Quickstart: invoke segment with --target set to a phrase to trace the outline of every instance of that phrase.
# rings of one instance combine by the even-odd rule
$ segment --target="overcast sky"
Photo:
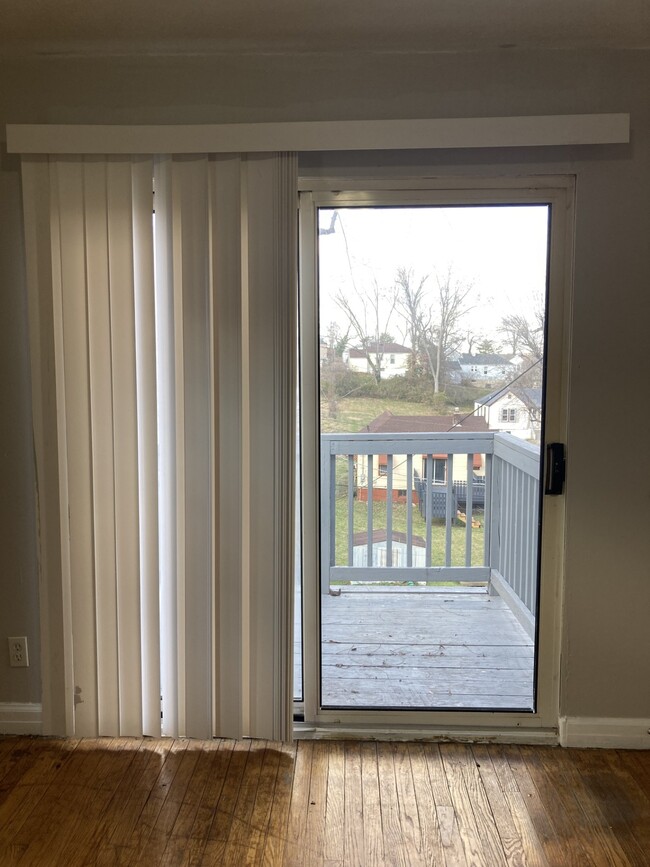
[[[321,319],[321,333],[325,335],[329,321],[337,321],[345,328],[345,317],[332,299],[340,288],[351,299],[355,292],[371,285],[375,278],[381,287],[391,289],[399,266],[412,269],[416,279],[430,274],[427,284],[435,288],[435,273],[443,275],[451,268],[454,279],[473,284],[472,301],[474,308],[465,318],[463,328],[496,339],[500,319],[509,312],[526,313],[544,293],[546,280],[548,211],[547,206],[487,206],[481,207],[361,208],[341,208],[332,234],[319,235],[319,271]],[[403,333],[403,321],[394,315],[388,330],[400,341]],[[321,230],[331,227],[332,210],[320,210],[319,222]]]

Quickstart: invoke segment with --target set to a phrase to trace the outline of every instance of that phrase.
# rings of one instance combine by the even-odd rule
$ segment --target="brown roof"
[[[394,415],[390,411],[386,411],[362,428],[360,432],[379,433],[412,433],[445,432],[451,431],[460,432],[481,432],[490,430],[486,420],[483,416],[471,415],[465,418],[462,414],[457,414],[442,416],[412,415]]]

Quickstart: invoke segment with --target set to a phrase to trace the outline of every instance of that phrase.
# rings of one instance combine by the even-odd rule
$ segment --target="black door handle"
[[[545,494],[550,495],[561,495],[563,492],[566,468],[565,457],[565,449],[563,443],[548,443],[546,449],[545,478]]]

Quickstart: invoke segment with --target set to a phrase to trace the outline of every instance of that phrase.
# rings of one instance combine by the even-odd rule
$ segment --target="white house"
[[[475,401],[475,415],[482,417],[486,420],[489,429],[505,432],[509,432],[522,439],[535,442],[539,441],[541,429],[541,412],[542,388],[536,388],[514,387],[497,390]]]
[[[371,360],[376,364],[379,357],[381,364],[381,373],[383,379],[407,374],[412,349],[396,343],[377,344],[377,352],[370,352]],[[351,369],[366,373],[374,373],[365,351],[361,349],[353,348],[348,351],[348,364]]]
[[[479,381],[488,383],[508,379],[515,371],[521,360],[519,356],[495,354],[483,354],[473,355],[466,353],[458,357],[461,379]]]
[[[385,411],[362,429],[359,433],[428,433],[453,431],[457,433],[488,431],[486,420],[475,415],[464,417],[459,414],[444,416],[395,415],[389,411]],[[387,455],[376,455],[373,471],[373,501],[385,501],[387,497]],[[395,457],[392,498],[394,502],[406,502],[407,496],[406,460]],[[368,500],[368,460],[366,455],[360,454],[357,459],[357,496],[361,503]],[[447,454],[432,454],[433,483],[442,485],[446,483]],[[454,481],[462,482],[467,481],[467,459],[465,454],[457,454],[452,457]],[[415,457],[413,462],[414,472],[424,478],[427,474],[427,454]],[[485,473],[484,455],[476,453],[473,457],[473,470],[475,477],[483,477]],[[415,488],[410,495],[415,502]]]

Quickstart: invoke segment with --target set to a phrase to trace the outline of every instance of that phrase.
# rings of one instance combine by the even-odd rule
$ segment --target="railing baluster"
[[[505,575],[512,575],[511,540],[512,534],[511,530],[512,526],[512,468],[510,464],[506,463],[504,465],[505,486],[504,484],[505,500],[505,523],[502,529],[504,541],[504,566],[506,570]]]
[[[329,493],[330,507],[330,541],[329,560],[330,566],[336,566],[336,466],[337,456],[333,454],[330,458],[330,489]]]
[[[537,616],[537,547],[539,543],[539,497],[538,480],[535,480],[536,484],[532,485],[531,495],[530,521],[533,528],[533,542],[530,553],[530,603],[529,608],[532,612],[534,617]]]
[[[367,565],[370,567],[374,565],[373,558],[373,503],[374,497],[373,490],[374,478],[373,480],[374,466],[373,455],[368,455],[367,462],[368,471],[367,522]]]
[[[412,567],[412,509],[413,505],[412,501],[413,485],[413,457],[410,453],[407,457],[406,487],[407,499],[407,567]]]
[[[432,455],[426,455],[426,462],[425,493],[425,511],[426,533],[425,566],[432,566],[432,491],[433,481],[432,477],[433,471],[433,459]]]
[[[524,537],[526,517],[525,511],[524,488],[524,473],[518,469],[517,474],[517,522],[518,530],[516,539],[517,555],[517,562],[516,566],[518,577],[518,594],[521,599],[525,599],[526,594],[524,568],[525,570],[524,549]]]
[[[392,558],[392,530],[393,508],[393,454],[387,454],[387,480],[386,503],[387,538],[386,555],[386,565],[392,567],[393,563]]]
[[[347,499],[348,509],[348,566],[353,566],[354,542],[354,455],[348,455],[348,495]]]
[[[322,594],[328,594],[330,586],[330,537],[332,530],[332,515],[331,484],[330,479],[332,468],[332,464],[329,441],[321,437],[320,460],[321,477],[320,502],[320,539],[321,543],[320,556],[320,585]]]
[[[467,475],[466,498],[465,510],[466,518],[465,551],[465,566],[472,566],[472,523],[473,501],[473,454],[467,454]]]
[[[496,546],[492,539],[492,503],[493,493],[492,489],[494,482],[493,470],[494,466],[494,459],[492,454],[485,454],[485,483],[484,506],[484,550],[483,565],[493,567],[495,565],[497,553]]]
[[[452,528],[454,516],[453,471],[453,455],[448,454],[446,461],[447,478],[445,512],[445,564],[447,567],[451,566],[452,552]]]

